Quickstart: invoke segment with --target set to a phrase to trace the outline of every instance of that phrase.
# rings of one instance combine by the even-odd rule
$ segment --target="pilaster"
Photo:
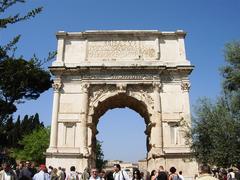
[[[81,97],[80,117],[80,128],[81,140],[80,151],[84,156],[88,156],[89,152],[87,146],[87,142],[88,138],[87,131],[88,130],[87,125],[87,120],[88,104],[89,94],[88,92],[89,84],[85,83],[82,83],[80,91]]]
[[[182,79],[181,88],[183,96],[183,107],[184,107],[183,111],[184,115],[184,119],[188,122],[190,122],[190,116],[191,118],[190,113],[191,115],[190,110],[190,106],[189,95],[189,91],[191,86],[189,81],[188,79],[184,79],[183,81]]]
[[[154,83],[153,86],[154,107],[153,121],[154,126],[152,128],[151,133],[151,137],[152,149],[151,156],[154,158],[159,157],[162,155],[163,151],[163,144],[162,127],[162,121],[161,104],[160,94],[161,84],[159,83]]]
[[[57,150],[57,144],[58,126],[58,116],[59,106],[60,92],[62,85],[61,78],[59,77],[55,79],[53,85],[52,85],[54,93],[53,98],[53,106],[52,117],[51,128],[50,143],[49,147],[48,152],[56,152]]]

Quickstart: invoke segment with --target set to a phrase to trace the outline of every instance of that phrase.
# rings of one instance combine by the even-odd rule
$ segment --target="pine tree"
[[[20,39],[20,35],[16,35],[8,44],[0,44],[0,125],[4,124],[12,115],[17,109],[16,104],[20,102],[31,99],[37,99],[40,95],[42,93],[47,90],[51,87],[51,78],[50,73],[42,68],[42,63],[53,58],[56,53],[49,53],[49,57],[42,61],[38,59],[35,55],[29,59],[24,59],[23,56],[19,57],[14,56],[17,49],[17,44]],[[0,30],[6,29],[10,25],[22,21],[27,20],[34,17],[42,11],[42,6],[31,10],[26,14],[21,16],[19,13],[5,17],[4,16],[5,11],[9,8],[17,4],[26,2],[23,0],[2,0],[0,3]]]

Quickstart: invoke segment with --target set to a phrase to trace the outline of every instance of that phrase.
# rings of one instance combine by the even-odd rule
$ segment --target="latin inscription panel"
[[[134,60],[149,59],[153,60],[158,58],[158,46],[157,39],[145,40],[126,40],[116,39],[118,40],[113,39],[115,40],[100,41],[102,40],[92,41],[88,41],[87,55],[87,59],[92,60],[123,60]]]

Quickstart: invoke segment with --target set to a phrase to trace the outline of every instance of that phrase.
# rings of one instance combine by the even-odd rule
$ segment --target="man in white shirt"
[[[180,180],[184,180],[184,178],[182,174],[182,171],[179,171],[179,176]]]
[[[227,178],[227,180],[230,180],[235,179],[235,173],[234,173],[232,168],[231,167],[228,171]]]
[[[114,171],[113,176],[114,180],[130,180],[129,176],[128,175],[125,171],[121,170],[121,166],[118,164],[114,164]]]
[[[100,177],[98,175],[98,169],[94,168],[92,169],[91,170],[91,175],[89,179],[90,180],[100,180]]]
[[[58,174],[59,180],[65,180],[64,172],[63,172],[61,167],[58,167],[57,176]]]
[[[43,163],[42,165],[40,165],[39,169],[41,170],[33,176],[33,180],[50,180],[50,176],[47,172],[47,169],[45,165]]]
[[[71,166],[70,169],[70,173],[67,175],[66,180],[79,180],[78,173],[77,174],[75,166]]]
[[[0,180],[16,180],[17,178],[16,174],[14,172],[11,168],[10,164],[8,163],[4,163],[3,165],[3,169],[4,170],[0,171]]]

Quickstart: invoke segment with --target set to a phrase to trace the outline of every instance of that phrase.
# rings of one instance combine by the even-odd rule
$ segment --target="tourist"
[[[113,176],[113,172],[111,171],[107,171],[105,175],[105,180],[114,180]]]
[[[51,175],[53,168],[54,167],[50,166],[49,165],[48,170],[49,175]]]
[[[58,169],[57,171],[57,168],[53,168],[52,173],[51,171],[50,179],[53,180],[58,180],[59,178],[58,174],[57,173]]]
[[[157,175],[157,180],[168,180],[168,176],[163,167],[164,166],[159,166],[158,177]]]
[[[180,179],[177,173],[176,172],[176,168],[175,167],[171,167],[170,170],[170,174],[168,179],[171,180],[179,180]]]
[[[198,180],[217,180],[217,178],[213,177],[211,174],[210,166],[209,166],[205,164],[201,166],[200,169],[200,173],[199,177],[195,178]]]
[[[139,170],[137,169],[133,171],[133,175],[132,180],[142,180],[141,174]]]
[[[231,167],[228,171],[227,178],[227,180],[231,180],[235,179],[235,173],[234,173],[232,168]]]
[[[64,179],[66,179],[66,170],[67,169],[63,168],[62,169],[64,175]]]
[[[70,169],[70,173],[67,175],[66,180],[79,180],[79,178],[77,172],[75,170],[75,166],[71,166]]]
[[[25,164],[25,166],[22,170],[19,175],[19,179],[22,180],[20,179],[27,180],[31,180],[33,176],[32,172],[31,171],[31,163],[28,161],[26,161]]]
[[[39,168],[40,171],[33,176],[33,180],[50,180],[50,177],[48,173],[47,174],[47,169],[45,165],[43,164],[41,164]]]
[[[81,176],[81,180],[88,180],[90,176],[89,173],[89,169],[87,166],[84,170],[84,171]]]
[[[184,178],[182,174],[182,171],[179,171],[179,176],[180,180],[184,180]]]
[[[58,174],[59,180],[65,180],[65,177],[64,172],[63,172],[61,167],[58,167],[57,176]]]
[[[220,173],[221,177],[220,179],[225,180],[227,180],[227,170],[225,169],[221,169]]]
[[[106,174],[104,170],[101,170],[99,174],[100,180],[105,180],[105,176]]]
[[[98,169],[94,168],[91,170],[91,175],[89,179],[90,180],[100,180],[100,178],[98,174]]]
[[[113,176],[114,180],[129,180],[129,176],[128,175],[125,171],[121,170],[121,168],[120,164],[114,164],[114,171]]]
[[[30,165],[30,169],[28,170],[30,170],[32,174],[32,178],[37,172],[37,168],[36,170],[35,163],[33,161]]]
[[[237,165],[237,171],[235,172],[235,176],[236,180],[240,180],[240,162],[238,162]]]
[[[19,179],[20,173],[24,167],[24,162],[20,162],[16,167],[16,171],[15,171],[18,179]]]
[[[8,163],[4,163],[3,166],[3,168],[0,172],[0,180],[17,180],[17,177],[15,173],[11,168],[11,165]]]
[[[141,179],[143,180],[147,179],[145,177],[145,173],[144,172],[140,172],[141,176]]]
[[[150,180],[157,180],[157,178],[158,174],[156,170],[152,170],[150,176]]]

